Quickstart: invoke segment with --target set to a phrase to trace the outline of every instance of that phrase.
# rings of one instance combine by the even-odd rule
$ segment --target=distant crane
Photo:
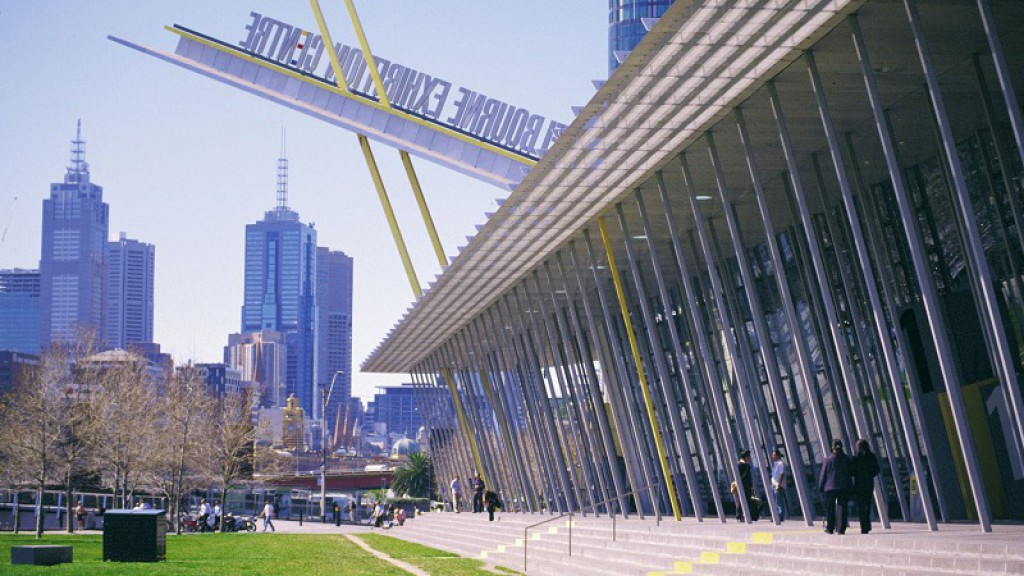
[[[16,195],[12,200],[8,209],[6,217],[2,234],[0,234],[0,245],[4,242],[11,221],[13,217],[14,207],[17,201],[18,197]]]

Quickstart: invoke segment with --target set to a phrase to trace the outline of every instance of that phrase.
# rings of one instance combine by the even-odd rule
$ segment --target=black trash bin
[[[123,510],[106,510],[104,517],[103,540],[103,561],[140,562],[154,562],[166,560],[166,531],[165,510],[151,509],[143,509]]]

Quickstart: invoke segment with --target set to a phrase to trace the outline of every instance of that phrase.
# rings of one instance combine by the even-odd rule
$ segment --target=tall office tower
[[[241,333],[247,333],[272,330],[284,333],[287,347],[286,390],[288,394],[295,394],[306,414],[313,414],[316,365],[316,231],[312,226],[301,223],[298,214],[287,206],[287,160],[282,157],[278,163],[277,206],[266,213],[263,220],[246,226],[244,305],[242,309]]]
[[[50,197],[43,202],[42,243],[40,263],[41,298],[40,307],[40,344],[44,348],[54,341],[68,341],[77,337],[82,330],[92,331],[95,337],[101,337],[105,278],[104,269],[104,250],[108,234],[109,208],[102,198],[102,188],[91,182],[79,121],[71,156],[71,163],[62,183],[50,184]]]
[[[107,277],[103,339],[107,348],[119,348],[126,349],[129,345],[153,342],[155,246],[130,239],[122,232],[118,240],[106,243],[105,261]]]
[[[19,352],[27,354],[40,354],[40,333],[39,326],[40,304],[40,275],[39,270],[9,269],[0,271],[0,350]]]
[[[610,0],[609,29],[609,76],[611,76],[629,53],[643,38],[647,32],[647,28],[643,22],[644,19],[656,19],[662,16],[674,0]]]
[[[335,429],[339,418],[345,418],[343,407],[347,406],[351,395],[352,357],[352,304],[353,282],[353,259],[342,252],[323,247],[317,247],[317,292],[318,326],[317,348],[318,358],[318,387],[331,393],[325,410],[326,422],[329,432]],[[335,384],[332,392],[330,388],[333,379]]]

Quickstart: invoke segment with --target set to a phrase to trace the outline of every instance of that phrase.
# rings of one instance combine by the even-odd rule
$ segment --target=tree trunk
[[[179,452],[179,459],[177,469],[177,476],[174,488],[175,498],[175,520],[177,528],[177,534],[182,534],[183,530],[181,523],[180,512],[182,496],[183,473],[185,454],[185,442],[183,438]],[[185,432],[185,436],[187,440],[188,426],[186,421]]]
[[[69,466],[67,470],[66,479],[67,492],[66,493],[66,506],[67,528],[67,532],[70,534],[74,532],[75,527],[73,509],[74,511],[72,478],[72,468]]]
[[[20,491],[16,490],[14,493],[14,534],[20,534],[20,520],[21,516],[20,501]]]
[[[223,532],[224,518],[226,514],[226,509],[228,498],[228,488],[226,483],[222,492],[222,498],[221,511],[220,515],[218,519],[218,528],[222,534]]]
[[[45,516],[43,508],[43,497],[44,485],[40,484],[37,489],[36,512],[36,519],[35,536],[37,539],[41,539],[43,535],[44,529]]]

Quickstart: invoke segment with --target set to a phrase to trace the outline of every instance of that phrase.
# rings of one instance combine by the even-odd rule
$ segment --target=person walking
[[[824,531],[829,534],[845,534],[848,523],[848,515],[847,504],[850,490],[852,486],[852,472],[851,459],[845,454],[841,440],[835,439],[832,443],[832,453],[828,456],[823,464],[819,477],[818,488],[825,495],[826,525]]]
[[[750,463],[751,455],[750,450],[742,450],[740,454],[740,459],[738,463],[739,477],[750,514],[752,523],[758,520],[760,512],[758,503],[760,501],[754,497],[752,476]],[[744,520],[744,513],[737,493],[736,512],[736,518],[739,522]]]
[[[74,512],[77,522],[78,530],[84,531],[87,514],[87,512],[81,500],[78,502]]]
[[[788,503],[785,484],[786,480],[786,464],[779,450],[776,449],[771,452],[770,457],[772,462],[771,473],[771,480],[775,496],[775,500],[779,515],[780,521],[785,521],[788,517]]]
[[[497,494],[492,491],[487,491],[484,499],[485,501],[489,521],[493,521],[495,511],[501,508],[503,505]]]
[[[213,509],[213,530],[219,530],[222,528],[221,525],[222,507],[220,501],[216,499]]]
[[[272,522],[274,515],[274,506],[270,500],[266,500],[260,516],[263,520],[263,532],[265,532],[269,526],[272,532],[277,532]]]
[[[212,509],[205,499],[204,497],[200,502],[198,510],[197,522],[200,532],[205,532],[209,531],[209,522],[212,511]],[[141,502],[135,507],[141,509]]]
[[[456,513],[460,513],[459,504],[459,492],[460,488],[459,477],[457,474],[450,483],[450,487],[451,491],[453,511]]]
[[[473,499],[473,513],[480,513],[484,511],[484,491],[486,486],[479,473],[475,473],[473,480],[473,488],[474,492]]]
[[[354,525],[357,521],[356,513],[357,509],[356,502],[354,500],[349,502],[348,509],[349,521]]]
[[[881,471],[878,459],[873,453],[865,439],[858,439],[855,444],[855,453],[851,460],[852,467],[853,485],[852,494],[856,505],[862,534],[868,534],[871,530],[871,498],[874,487],[874,479]]]

